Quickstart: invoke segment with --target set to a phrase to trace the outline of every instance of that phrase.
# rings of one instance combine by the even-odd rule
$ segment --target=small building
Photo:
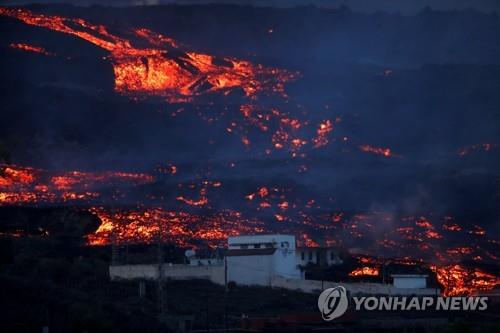
[[[237,236],[228,238],[228,250],[226,254],[228,281],[244,285],[252,285],[271,286],[274,277],[279,276],[290,279],[302,279],[302,274],[296,263],[295,255],[296,249],[294,235],[249,235],[247,236]]]
[[[427,279],[428,275],[420,274],[392,274],[391,276],[393,279],[393,284],[395,288],[410,289],[423,289],[427,288]]]

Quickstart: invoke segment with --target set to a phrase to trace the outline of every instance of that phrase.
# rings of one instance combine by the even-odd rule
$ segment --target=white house
[[[428,275],[414,274],[394,274],[390,276],[393,278],[393,284],[395,288],[401,288],[422,289],[427,288],[427,279]]]
[[[323,289],[338,286],[338,282],[311,280],[305,280],[300,269],[309,262],[322,265],[336,265],[342,262],[339,256],[338,249],[328,248],[297,248],[294,235],[248,235],[244,236],[229,237],[224,262],[219,254],[209,258],[203,258],[191,250],[186,251],[186,256],[189,260],[189,264],[171,265],[173,264],[113,265],[108,268],[111,280],[130,279],[156,279],[160,278],[179,279],[207,279],[217,284],[222,285],[232,281],[240,285],[257,285],[271,287],[277,287],[313,293],[317,293]],[[393,285],[378,283],[340,283],[353,295],[379,294],[402,295],[435,295],[439,293],[439,289],[427,288],[427,275],[413,274],[393,274]]]
[[[291,235],[249,235],[247,236],[237,236],[228,238],[228,250],[226,253],[228,281],[233,281],[238,284],[247,285],[253,285],[270,286],[274,277],[278,276],[290,279],[301,279],[302,275],[295,258],[296,247],[295,242],[295,236]]]

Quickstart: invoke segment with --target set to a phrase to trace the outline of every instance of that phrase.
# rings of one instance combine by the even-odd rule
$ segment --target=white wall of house
[[[163,278],[168,278],[176,280],[195,279],[206,279],[218,284],[222,285],[225,283],[224,276],[224,265],[209,265],[195,266],[180,264],[182,265],[174,265],[164,264],[162,267],[162,274]],[[111,280],[129,280],[140,279],[153,280],[158,279],[159,273],[159,266],[150,264],[148,265],[113,265],[109,267],[109,273]]]
[[[270,286],[272,277],[273,267],[273,255],[251,255],[249,256],[230,256],[226,257],[227,263],[227,267],[228,281],[243,285],[255,285]]]
[[[302,279],[302,274],[297,264],[295,255],[295,251],[287,248],[278,248],[275,252],[273,256],[274,265],[273,270],[273,276],[281,276],[286,278],[297,279]]]
[[[226,257],[228,269],[228,281],[233,281],[237,284],[271,286],[271,281],[274,276],[280,276],[299,280],[302,276],[301,272],[297,265],[295,254],[296,249],[295,242],[295,237],[292,235],[255,235],[253,236],[241,236],[229,237],[228,242],[229,251]]]

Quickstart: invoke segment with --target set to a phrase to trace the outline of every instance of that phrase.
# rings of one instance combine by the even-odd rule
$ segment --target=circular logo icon
[[[320,295],[318,299],[318,306],[324,320],[326,321],[330,321],[343,315],[347,311],[348,303],[347,292],[345,288],[341,286],[338,286],[333,288],[329,288],[323,291]]]

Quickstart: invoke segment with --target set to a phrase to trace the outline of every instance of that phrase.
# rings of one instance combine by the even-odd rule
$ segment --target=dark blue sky
[[[399,11],[405,14],[412,14],[419,11],[424,7],[428,6],[436,10],[457,10],[471,8],[485,12],[500,11],[500,1],[496,0],[99,0],[0,0],[0,4],[5,5],[14,5],[36,3],[68,3],[85,6],[95,4],[118,6],[143,5],[150,5],[176,3],[185,4],[220,3],[243,4],[252,4],[262,6],[271,6],[286,7],[298,5],[313,4],[324,7],[337,7],[345,4],[353,10],[363,12],[386,11],[392,12]]]

